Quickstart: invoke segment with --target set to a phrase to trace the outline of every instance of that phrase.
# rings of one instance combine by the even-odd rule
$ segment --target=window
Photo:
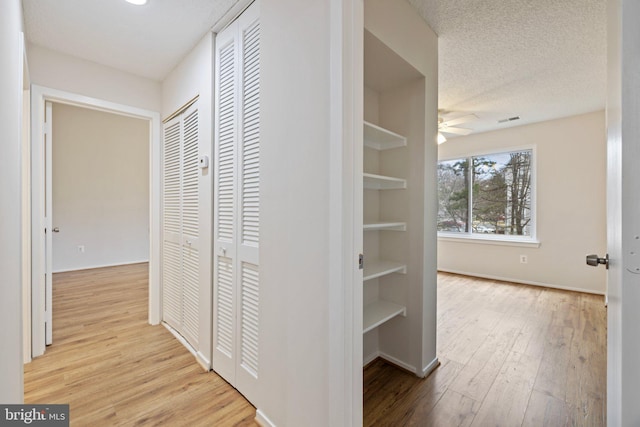
[[[438,196],[439,200],[438,221],[438,231],[448,233],[531,237],[534,228],[532,210],[532,150],[521,150],[443,161],[438,163]]]

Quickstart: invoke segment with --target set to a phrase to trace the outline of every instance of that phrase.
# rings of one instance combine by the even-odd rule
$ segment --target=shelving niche
[[[427,131],[426,118],[426,76],[376,36],[384,34],[370,32],[365,21],[364,44],[364,102],[362,186],[363,190],[363,251],[364,255],[363,290],[363,365],[379,356],[421,377],[426,372],[424,362],[429,356],[423,350],[422,342],[427,339],[424,330],[425,292],[428,277],[435,276],[435,264],[432,271],[425,272],[425,229],[429,227],[425,217],[425,181],[425,162],[427,157],[436,164],[435,126]],[[433,145],[427,149],[425,135],[433,130]],[[435,342],[426,344],[430,352],[435,350]]]
[[[363,333],[365,334],[397,316],[406,316],[406,307],[401,304],[387,300],[375,295],[381,278],[395,273],[406,274],[407,267],[405,262],[380,259],[381,246],[386,239],[378,233],[394,231],[399,232],[406,232],[406,221],[385,221],[380,218],[381,204],[384,200],[384,196],[380,194],[380,190],[390,190],[401,191],[407,188],[406,178],[378,174],[382,170],[389,170],[385,163],[385,152],[401,150],[407,146],[407,139],[401,135],[369,122],[365,121],[363,130],[364,140],[364,161],[363,186],[365,193],[365,215],[363,227],[366,245],[365,256],[364,278],[365,294],[369,294],[363,309]]]

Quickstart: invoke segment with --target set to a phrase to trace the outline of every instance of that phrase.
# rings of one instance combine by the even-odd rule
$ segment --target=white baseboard
[[[421,378],[425,377],[433,371],[439,364],[437,357],[424,368],[420,370],[411,365],[404,362],[396,358],[378,350],[365,357],[363,363],[364,367],[378,358],[384,359],[385,360],[392,364],[410,372],[415,373],[415,375]]]
[[[605,291],[596,291],[580,288],[561,286],[553,284],[509,278],[491,275],[482,274],[449,269],[438,268],[439,272],[449,273],[482,278],[493,280],[516,283],[535,286],[544,287],[562,290],[585,293],[605,296]]]
[[[377,351],[375,351],[364,358],[363,362],[363,366],[365,366],[372,362],[379,357],[380,357],[380,352],[376,350]]]
[[[53,270],[52,273],[58,273],[75,271],[79,271],[93,269],[110,267],[123,266],[144,263],[148,263],[150,259],[146,259],[142,260],[130,261],[125,262],[121,262],[113,264],[105,264],[86,266],[67,269],[61,269]]]
[[[256,409],[256,415],[255,420],[260,426],[265,427],[276,427],[276,424],[271,421],[260,409]]]
[[[383,352],[379,352],[379,357],[401,368],[414,373],[418,376],[421,376],[421,371],[418,371],[416,367],[413,366]]]
[[[212,367],[210,360],[199,351],[197,351],[196,354],[196,359],[201,366],[202,366],[205,371],[211,371]]]
[[[434,360],[429,363],[426,367],[422,369],[422,376],[420,377],[424,378],[430,374],[434,370],[438,367],[440,363],[437,357]]]

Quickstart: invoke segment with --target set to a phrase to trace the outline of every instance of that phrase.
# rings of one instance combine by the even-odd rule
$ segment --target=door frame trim
[[[330,247],[335,249],[330,253],[329,288],[329,321],[331,325],[329,341],[332,350],[329,355],[329,411],[328,420],[331,425],[361,425],[363,410],[363,389],[362,366],[363,355],[362,326],[363,300],[363,272],[358,267],[358,256],[363,250],[362,230],[363,216],[362,195],[363,117],[364,113],[363,96],[364,79],[363,67],[364,2],[360,0],[332,0],[329,7],[330,15],[330,94],[329,137],[330,192]]]
[[[44,257],[45,234],[44,207],[45,188],[42,184],[44,177],[44,158],[34,154],[43,152],[44,136],[44,114],[46,101],[76,106],[145,120],[149,120],[149,154],[150,176],[149,200],[150,208],[149,295],[149,323],[155,325],[160,323],[161,315],[160,282],[160,251],[161,223],[160,188],[161,184],[160,167],[160,143],[161,121],[159,112],[139,108],[42,86],[31,85],[31,201],[31,227],[32,231],[31,244],[32,270],[31,295],[32,321],[31,329],[32,333],[31,342],[33,358],[43,354],[46,348],[44,323],[45,319],[45,302],[44,298],[45,284],[44,276],[45,272]]]

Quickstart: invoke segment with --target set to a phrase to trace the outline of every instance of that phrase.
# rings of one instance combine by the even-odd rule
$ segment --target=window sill
[[[438,233],[438,241],[442,241],[463,243],[486,244],[491,245],[520,247],[539,248],[541,244],[538,240],[531,238],[526,238],[505,236],[470,234],[464,234],[460,235],[451,233]]]

